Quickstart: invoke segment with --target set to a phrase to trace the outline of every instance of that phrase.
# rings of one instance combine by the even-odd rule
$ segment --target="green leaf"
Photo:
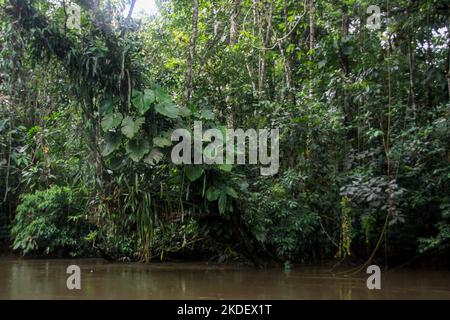
[[[171,99],[167,92],[161,87],[158,86],[153,89],[153,91],[158,101],[161,102],[171,101]]]
[[[157,146],[162,148],[171,146],[172,144],[171,140],[165,137],[157,137],[153,139],[153,144]]]
[[[222,193],[219,198],[218,205],[220,214],[224,214],[226,211],[226,209],[227,197],[225,193]]]
[[[116,157],[112,157],[109,162],[109,167],[113,170],[119,170],[124,164],[124,158],[120,156],[114,156]]]
[[[154,103],[156,99],[155,95],[153,91],[149,89],[146,89],[143,94],[141,91],[133,91],[132,99],[132,103],[135,108],[136,108],[140,115],[144,115],[150,108],[152,103]]]
[[[107,113],[111,113],[113,110],[114,105],[112,100],[111,99],[107,99],[103,101],[102,102],[100,108],[100,113],[103,114]]]
[[[104,116],[101,122],[101,126],[104,131],[107,131],[120,125],[123,119],[123,117],[121,113],[111,113]]]
[[[217,200],[221,194],[221,190],[214,187],[210,187],[207,191],[206,194],[207,200],[211,202],[213,202]]]
[[[122,141],[122,137],[121,133],[117,132],[108,132],[105,136],[105,142],[102,149],[102,156],[108,156],[120,147]]]
[[[149,105],[155,102],[156,100],[156,96],[154,91],[150,89],[145,89],[144,92],[144,102]]]
[[[238,195],[237,193],[234,189],[230,187],[226,187],[225,190],[227,195],[229,195],[231,197],[236,199],[237,197],[238,199]]]
[[[150,150],[150,146],[148,141],[143,139],[140,139],[136,140],[131,140],[127,143],[126,148],[127,153],[132,160],[136,162],[140,161]]]
[[[164,155],[160,151],[159,149],[155,148],[147,155],[147,156],[144,160],[144,162],[150,165],[155,165],[161,161]]]
[[[289,44],[286,50],[287,53],[291,53],[295,51],[296,47],[296,45],[294,44]]]
[[[219,169],[226,172],[231,172],[232,170],[232,165],[230,164],[220,164],[222,165],[218,165]]]
[[[167,101],[157,104],[155,108],[156,112],[169,118],[176,118],[179,116],[180,110],[175,104],[169,101]]]
[[[187,166],[185,171],[187,176],[189,180],[193,182],[194,181],[201,177],[204,171],[203,167],[199,166]]]
[[[180,116],[185,117],[189,117],[191,115],[191,111],[187,108],[186,107],[182,107],[181,109],[180,107],[179,113],[180,111]]]
[[[141,91],[133,90],[132,96],[131,100],[132,104],[141,115],[142,115],[149,109],[145,110],[145,106],[143,98],[143,94]]]
[[[143,124],[144,124],[146,118],[140,117],[135,120],[134,121],[132,117],[128,116],[123,120],[122,125],[122,132],[127,138],[132,139],[140,129]]]

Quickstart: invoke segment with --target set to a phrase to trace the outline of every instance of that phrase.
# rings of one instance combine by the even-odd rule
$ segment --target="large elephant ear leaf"
[[[161,87],[159,86],[157,86],[153,88],[153,93],[154,91],[155,96],[159,102],[161,102],[170,101],[171,99],[170,95]]]
[[[140,129],[143,124],[144,124],[145,120],[143,117],[140,117],[135,120],[132,117],[128,116],[123,120],[122,125],[122,132],[127,138],[132,139]]]
[[[153,103],[155,102],[156,98],[154,93],[152,90],[146,89],[143,94],[141,91],[133,91],[132,99],[132,103],[133,105],[139,113],[140,115],[144,115],[150,108]]]
[[[133,161],[138,162],[150,151],[150,145],[147,140],[141,139],[134,139],[136,140],[131,140],[127,143],[126,147],[126,151],[129,156]]]
[[[102,120],[101,122],[101,126],[104,131],[107,131],[117,127],[118,126],[122,123],[123,117],[121,113],[110,113],[106,115],[105,115]]]
[[[191,182],[192,182],[200,178],[202,175],[204,171],[204,169],[200,166],[187,166],[185,171],[186,173],[186,175]]]
[[[174,119],[178,117],[180,113],[180,110],[177,105],[170,101],[165,101],[156,105],[155,110],[160,114],[169,118],[170,118]]]
[[[122,140],[122,136],[120,132],[108,132],[105,136],[104,141],[105,139],[105,141],[102,148],[102,156],[108,156],[118,149],[120,147]]]
[[[149,105],[153,104],[156,100],[156,96],[154,91],[150,89],[145,89],[143,99],[144,99],[144,103]]]

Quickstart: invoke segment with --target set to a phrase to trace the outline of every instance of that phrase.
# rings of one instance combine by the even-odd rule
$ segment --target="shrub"
[[[26,194],[21,196],[21,203],[17,208],[15,220],[12,227],[11,232],[13,239],[13,249],[21,251],[24,255],[31,252],[42,251],[47,254],[64,251],[65,252],[81,254],[84,248],[87,243],[85,239],[88,232],[88,223],[83,217],[82,211],[76,203],[76,197],[71,189],[66,187],[53,186],[47,190],[41,191],[37,191],[31,194]]]

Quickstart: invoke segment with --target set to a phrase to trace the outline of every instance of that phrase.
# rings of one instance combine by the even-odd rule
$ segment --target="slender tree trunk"
[[[213,33],[214,37],[217,37],[219,31],[220,23],[218,19],[218,10],[214,8],[213,11],[214,22]]]
[[[287,96],[288,100],[295,105],[295,95],[293,87],[293,74],[290,56],[284,49],[284,45],[289,43],[288,39],[284,39],[283,41],[278,43],[278,44],[283,60],[285,72],[285,76]],[[284,0],[284,6],[283,10],[284,16],[284,22],[287,29],[288,23],[288,8],[286,0]]]
[[[447,67],[448,72],[447,75],[448,95],[448,101],[450,104],[450,23],[448,23],[447,26],[447,48],[448,46]]]
[[[198,30],[198,23],[199,1],[197,0],[193,0],[193,13],[192,32],[190,42],[188,59],[187,60],[187,69],[185,77],[184,92],[184,100],[186,106],[189,102],[191,95],[192,88],[193,66],[195,58],[196,46],[196,42]]]
[[[286,51],[284,49],[283,45],[285,42],[286,41],[280,42],[278,44],[283,61],[285,74],[286,94],[286,98],[291,102],[295,103],[295,96],[293,95],[292,84],[292,71],[290,61]]]
[[[417,114],[415,97],[414,80],[414,53],[413,44],[415,48],[415,43],[413,43],[412,37],[408,35],[408,45],[409,77],[409,84],[410,88],[409,93],[410,97],[410,101],[413,114],[414,124],[416,123],[417,119]]]
[[[238,29],[241,1],[243,0],[234,0],[233,3],[232,13],[230,19],[230,36],[229,43],[231,48],[235,46],[237,42],[238,38]],[[231,127],[234,127],[236,122],[236,105],[234,97],[231,95],[227,95],[227,104],[230,109],[230,116],[228,121]],[[231,84],[230,82],[227,87],[230,88]]]
[[[258,99],[261,100],[263,95],[264,85],[264,57],[265,51],[264,49],[259,51],[258,66]],[[256,12],[257,16],[258,28],[258,37],[259,35],[261,45],[264,46],[265,44],[263,33],[263,20],[262,15],[263,17],[262,6],[260,0],[255,0]]]
[[[253,20],[253,27],[252,34],[254,38],[256,35],[256,28],[255,28],[258,23],[258,8],[259,0],[253,0],[252,4]]]
[[[98,187],[97,190],[99,193],[103,193],[104,181],[104,174],[103,161],[102,156],[100,150],[100,138],[101,134],[100,129],[100,118],[96,119],[95,115],[96,111],[94,107],[94,104],[92,96],[92,92],[88,92],[84,100],[85,102],[86,120],[93,125],[89,133],[91,142],[90,149],[91,147],[93,162],[94,160],[95,174],[95,182]]]
[[[309,29],[310,27],[309,34],[309,46],[310,54],[309,59],[312,63],[313,59],[313,56],[311,50],[313,50],[315,43],[315,17],[314,19],[315,11],[315,5],[314,0],[309,0]],[[311,67],[310,68],[310,75],[309,92],[309,96],[311,100],[313,96],[313,71]]]
[[[272,33],[273,4],[273,0],[270,0],[269,8],[268,12],[267,21],[267,25],[265,35],[263,29],[263,13],[260,14],[259,21],[259,28],[260,32],[261,42],[264,48],[260,51],[259,68],[259,79],[258,83],[259,99],[262,100],[265,94],[265,87],[266,69],[267,63],[266,59],[267,51],[267,47],[269,46]]]
[[[230,19],[230,46],[234,46],[237,42],[238,36],[238,27],[240,10],[241,2],[243,0],[234,0],[233,3],[233,10]]]
[[[349,104],[349,100],[348,93],[346,87],[346,83],[348,79],[350,72],[350,65],[348,56],[341,50],[340,57],[341,55],[341,62],[344,74],[343,75],[343,108],[345,120],[344,119],[345,123],[348,127],[351,123],[351,112]],[[349,33],[349,22],[347,9],[344,5],[342,15],[342,21],[341,38],[342,40],[347,38]]]
[[[132,16],[135,6],[136,2],[136,0],[132,0],[131,2],[129,11],[127,16],[127,20],[130,20]]]
[[[9,130],[8,137],[8,153],[7,168],[5,178],[5,192],[3,200],[4,204],[8,200],[9,186],[10,171],[11,167],[12,147],[12,132],[13,131]],[[10,128],[12,128],[13,127],[12,118],[10,115],[9,124]]]

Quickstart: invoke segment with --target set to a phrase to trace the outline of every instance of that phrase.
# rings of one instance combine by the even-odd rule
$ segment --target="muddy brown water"
[[[247,267],[209,265],[200,263],[130,264],[108,263],[102,260],[32,260],[0,259],[0,299],[140,299],[255,299],[259,300],[270,299],[406,299],[450,299],[450,271],[422,270],[404,270],[382,272],[381,283],[381,290],[368,290],[366,285],[367,275],[363,274],[348,277],[332,274],[327,267],[298,267],[287,271],[280,269],[271,269],[257,270]],[[66,285],[67,275],[66,270],[69,265],[78,265],[81,269],[81,291],[69,291]]]

